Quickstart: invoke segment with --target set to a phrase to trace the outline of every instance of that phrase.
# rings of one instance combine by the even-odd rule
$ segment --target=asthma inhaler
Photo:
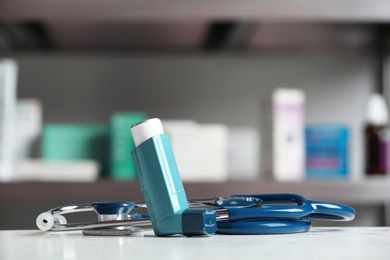
[[[216,212],[211,209],[201,209],[189,208],[184,188],[180,176],[168,134],[164,133],[161,121],[156,118],[143,121],[132,126],[131,130],[136,147],[132,154],[138,177],[151,220],[154,232],[156,236],[166,236],[178,234],[189,236],[206,235],[215,233],[217,228],[216,221]]]

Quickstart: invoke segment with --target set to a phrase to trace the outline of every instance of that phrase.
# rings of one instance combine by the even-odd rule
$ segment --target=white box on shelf
[[[91,160],[69,161],[55,161],[41,160],[35,159],[37,160],[23,160],[18,162],[15,166],[15,172],[13,180],[16,181],[55,181],[78,182],[92,182],[98,179],[100,167],[98,162]]]
[[[16,104],[15,121],[15,134],[14,138],[15,154],[15,160],[21,160],[31,158],[32,154],[32,147],[39,137],[42,129],[42,106],[40,101],[36,99],[18,99]]]
[[[164,131],[169,134],[182,180],[185,181],[211,181],[213,182],[224,181],[228,179],[228,129],[224,124],[199,124],[193,121],[185,120],[162,120]]]
[[[259,178],[260,152],[260,137],[258,133],[256,128],[246,127],[229,127],[229,155],[228,159],[229,163],[229,178],[236,180],[254,180]]]
[[[298,89],[277,89],[273,94],[273,170],[274,178],[278,181],[302,181],[305,177],[305,142],[304,138],[305,116],[305,95],[303,91]]]
[[[15,128],[14,128],[16,96],[18,67],[16,61],[9,59],[0,59],[0,181],[10,181],[13,179],[14,171],[13,167],[14,165],[14,138]]]

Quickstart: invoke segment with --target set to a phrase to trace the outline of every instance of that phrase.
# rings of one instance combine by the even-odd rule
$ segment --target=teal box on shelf
[[[307,178],[346,178],[348,174],[348,162],[349,158],[348,154],[349,138],[349,131],[348,127],[341,125],[308,125],[305,129],[305,138],[306,146],[305,144],[306,156],[306,174]]]
[[[68,161],[73,160],[93,160],[98,161],[101,165],[102,171],[105,171],[106,143],[108,132],[107,126],[103,124],[86,124],[53,123],[49,124],[45,124],[43,130],[41,148],[41,155],[44,160],[64,160]]]
[[[131,136],[130,127],[134,124],[140,122],[147,119],[147,114],[142,112],[117,112],[112,115],[110,119],[110,147],[109,151],[110,157],[109,161],[110,167],[109,171],[111,179],[120,180],[129,180],[136,179],[136,172],[133,160],[130,151],[132,151],[135,147],[132,135]]]

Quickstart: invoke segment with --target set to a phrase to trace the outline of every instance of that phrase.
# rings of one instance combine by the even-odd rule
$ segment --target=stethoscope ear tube
[[[354,219],[355,215],[355,211],[352,207],[342,204],[309,200],[302,196],[297,194],[283,193],[278,194],[236,194],[231,197],[244,197],[246,196],[261,199],[262,201],[262,208],[240,209],[240,212],[235,212],[232,209],[231,215],[231,220],[241,220],[239,214],[248,216],[248,218],[297,218],[306,217],[329,220],[342,221],[350,221]]]

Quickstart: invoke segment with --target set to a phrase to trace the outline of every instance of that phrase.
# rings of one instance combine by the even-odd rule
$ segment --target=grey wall
[[[242,55],[224,54],[163,54],[74,54],[24,54],[16,57],[20,63],[20,75],[18,95],[22,97],[36,97],[42,100],[44,108],[44,121],[49,122],[96,122],[107,121],[112,112],[126,110],[144,110],[154,117],[177,119],[191,118],[203,122],[220,122],[231,126],[242,125],[259,127],[261,116],[265,116],[267,112],[261,108],[269,101],[271,90],[277,87],[301,88],[306,92],[307,98],[306,114],[308,123],[342,123],[350,126],[352,131],[351,158],[352,179],[362,178],[362,131],[364,116],[364,104],[373,84],[371,60],[367,55],[348,53],[298,54],[246,54]]]

